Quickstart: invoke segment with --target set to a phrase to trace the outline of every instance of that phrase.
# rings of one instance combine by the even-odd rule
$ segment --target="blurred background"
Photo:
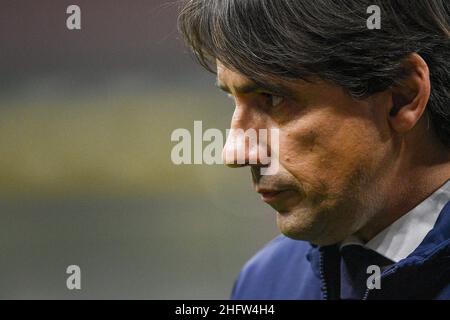
[[[176,128],[193,129],[194,120],[203,120],[203,129],[218,128],[223,132],[228,128],[233,109],[232,101],[214,87],[215,78],[198,66],[177,33],[176,22],[180,1],[140,0],[38,0],[0,0],[0,299],[227,299],[241,267],[254,253],[277,234],[275,215],[252,190],[249,169],[230,169],[217,165],[174,165],[169,157],[175,143],[169,139]],[[66,286],[66,267],[73,264],[80,266],[82,289],[69,291]],[[66,9],[71,3],[81,7],[81,30],[68,30]]]

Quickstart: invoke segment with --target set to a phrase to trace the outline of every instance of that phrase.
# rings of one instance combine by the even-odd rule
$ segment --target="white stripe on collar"
[[[425,237],[433,228],[438,218],[441,211],[450,199],[450,180],[447,183],[422,202],[409,212],[397,220],[364,245],[358,238],[351,236],[341,243],[341,247],[352,244],[363,245],[368,248],[373,250],[391,260],[397,262],[407,257],[418,247]]]

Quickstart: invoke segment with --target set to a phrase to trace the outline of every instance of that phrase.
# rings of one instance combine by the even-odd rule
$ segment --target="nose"
[[[224,164],[232,168],[237,168],[247,166],[265,166],[269,165],[270,149],[268,146],[268,135],[263,118],[252,110],[237,106],[233,115],[230,128],[227,132],[227,139],[222,154]]]

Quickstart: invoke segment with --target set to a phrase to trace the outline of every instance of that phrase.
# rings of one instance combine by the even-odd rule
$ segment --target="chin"
[[[293,212],[277,213],[277,225],[282,234],[291,239],[296,240],[306,241],[319,246],[333,245],[345,239],[347,235],[341,232],[337,232],[336,228],[332,228],[323,221],[319,221],[322,219],[314,219],[314,217],[303,217]]]

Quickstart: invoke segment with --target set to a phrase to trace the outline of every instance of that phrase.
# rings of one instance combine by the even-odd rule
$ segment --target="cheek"
[[[280,162],[305,188],[314,193],[332,193],[339,194],[344,190],[356,171],[370,171],[373,160],[372,156],[376,142],[377,134],[375,128],[362,118],[341,118],[332,120],[328,117],[321,117],[321,120],[305,119],[297,122],[297,126],[282,134],[280,139]]]

